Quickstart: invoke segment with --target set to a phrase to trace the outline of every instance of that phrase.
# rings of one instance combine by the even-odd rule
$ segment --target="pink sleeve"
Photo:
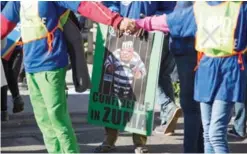
[[[169,28],[167,23],[166,20],[166,15],[164,14],[165,15],[158,16],[146,17],[143,19],[136,20],[136,23],[137,27],[142,28],[147,31],[152,31],[156,30],[164,32],[169,32]]]

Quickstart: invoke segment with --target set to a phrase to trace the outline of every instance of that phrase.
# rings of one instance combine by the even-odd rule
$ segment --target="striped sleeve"
[[[106,68],[110,65],[116,65],[116,61],[117,62],[119,61],[117,60],[119,56],[118,57],[119,53],[118,55],[119,51],[119,49],[118,49],[112,53],[109,54],[104,64]]]
[[[104,64],[106,68],[110,65],[113,64],[113,59],[112,55],[109,55],[106,60]]]

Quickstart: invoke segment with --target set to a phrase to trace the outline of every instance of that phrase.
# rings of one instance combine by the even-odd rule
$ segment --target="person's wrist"
[[[119,29],[120,29],[121,24],[124,18],[120,16],[118,16],[114,21],[112,25],[114,28]]]

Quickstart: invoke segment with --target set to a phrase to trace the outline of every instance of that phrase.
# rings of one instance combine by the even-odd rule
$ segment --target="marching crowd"
[[[23,59],[28,87],[36,121],[43,135],[44,142],[49,153],[79,153],[79,149],[66,104],[65,83],[66,67],[68,63],[67,45],[63,32],[63,27],[69,17],[69,13],[75,13],[99,23],[105,24],[113,27],[120,33],[140,34],[139,31],[160,31],[165,33],[164,49],[161,59],[159,81],[156,92],[156,101],[161,107],[160,115],[161,125],[155,128],[155,132],[169,135],[173,135],[177,121],[183,112],[184,122],[184,137],[183,148],[185,153],[230,153],[226,134],[230,134],[242,139],[246,137],[247,72],[247,2],[243,1],[220,1],[201,2],[185,1],[174,2],[170,1],[114,1],[100,2],[78,1],[73,2],[59,1],[10,1],[1,3],[1,41],[21,22],[21,47],[16,47],[10,57],[2,59],[3,67],[1,73],[1,121],[7,121],[7,89],[10,89],[14,102],[13,113],[21,112],[24,108],[24,103],[19,93],[16,74],[21,69],[13,70],[13,65],[19,65],[12,57],[22,56],[20,50],[23,50]],[[115,145],[118,135],[118,130],[105,127],[106,136],[102,144],[93,151],[97,153],[109,152],[115,149]],[[146,144],[147,136],[133,133],[133,140],[136,153],[149,153]],[[174,72],[177,72],[180,84],[180,108],[175,103],[171,77]],[[228,124],[233,114],[235,108],[234,126],[228,131]],[[8,88],[4,83],[5,76],[6,76]]]

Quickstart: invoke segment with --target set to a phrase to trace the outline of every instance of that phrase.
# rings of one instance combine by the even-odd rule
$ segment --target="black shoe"
[[[1,121],[8,121],[9,119],[8,112],[6,111],[1,111]]]
[[[13,99],[13,105],[14,103],[13,112],[14,113],[22,112],[24,109],[24,102],[21,96],[17,96],[17,97]]]
[[[243,136],[237,133],[235,129],[233,127],[233,129],[228,131],[228,135],[231,136],[232,136],[238,139],[245,139],[246,137],[246,135],[243,135]]]

